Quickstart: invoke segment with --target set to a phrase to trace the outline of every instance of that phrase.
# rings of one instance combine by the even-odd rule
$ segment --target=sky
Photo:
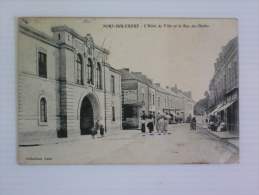
[[[214,65],[223,46],[226,46],[229,41],[238,35],[238,27],[236,19],[197,19],[163,18],[27,18],[29,25],[51,36],[52,36],[51,27],[54,26],[66,25],[73,29],[83,37],[90,33],[93,37],[95,44],[102,46],[110,51],[108,62],[116,69],[128,68],[132,71],[137,72],[141,72],[148,77],[152,79],[154,83],[161,83],[161,87],[172,87],[176,85],[180,89],[184,91],[192,91],[192,98],[197,102],[199,99],[204,98],[204,92],[207,90],[214,73]],[[132,24],[136,26],[131,28],[125,28]],[[115,25],[124,26],[119,28]]]

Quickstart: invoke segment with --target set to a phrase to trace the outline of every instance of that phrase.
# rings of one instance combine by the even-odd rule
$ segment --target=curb
[[[222,138],[212,133],[206,128],[206,129],[202,127],[199,127],[203,129],[203,130],[207,130],[205,131],[207,132],[211,135],[218,138],[218,139],[227,144],[230,145],[236,149],[239,150],[239,147],[235,145],[230,142],[229,142],[227,138]]]

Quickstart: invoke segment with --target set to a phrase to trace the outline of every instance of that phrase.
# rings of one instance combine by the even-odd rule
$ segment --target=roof
[[[91,39],[92,43],[93,41],[93,39],[91,35],[89,34],[87,34],[87,37],[82,37],[84,36],[82,36],[79,34],[73,29],[65,25],[62,26],[55,26],[51,27],[51,31],[53,32],[62,31],[66,31],[70,33],[74,36],[81,40],[82,41],[86,42],[87,40],[87,38],[88,36],[90,40]],[[110,52],[110,51],[95,44],[94,43],[94,47],[99,50],[105,53],[109,54]]]
[[[110,66],[109,70],[110,70],[121,75],[122,75],[122,72],[121,71]]]
[[[58,47],[60,47],[61,44],[62,43],[57,40],[53,39],[54,38],[50,36],[30,26],[25,22],[23,20],[19,20],[19,29],[20,31],[30,35],[34,37],[36,36],[38,38],[46,41]]]
[[[139,80],[139,79],[128,71],[124,69],[120,69],[118,70],[122,73],[121,78],[123,80]]]
[[[131,72],[133,75],[143,81],[146,85],[150,86],[151,84],[149,80],[146,76],[147,75],[143,75],[142,72]]]

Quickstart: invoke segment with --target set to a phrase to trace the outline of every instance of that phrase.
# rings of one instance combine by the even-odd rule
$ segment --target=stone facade
[[[227,124],[226,127],[227,130],[235,134],[239,134],[239,113],[238,98],[239,85],[238,83],[239,79],[238,62],[238,37],[233,38],[235,39],[230,40],[226,46],[222,47],[222,51],[214,64],[214,70],[215,70],[213,78],[211,80],[209,87],[210,93],[210,97],[209,106],[211,111],[210,115],[214,116],[213,120],[218,124],[223,121]]]
[[[43,137],[65,137],[78,136],[90,133],[90,128],[94,125],[97,120],[100,120],[107,130],[121,129],[121,73],[112,67],[108,62],[109,51],[96,45],[91,35],[83,37],[67,26],[62,26],[52,27],[53,37],[49,36],[39,31],[20,21],[19,24],[19,91],[19,132],[22,139],[39,139]]]

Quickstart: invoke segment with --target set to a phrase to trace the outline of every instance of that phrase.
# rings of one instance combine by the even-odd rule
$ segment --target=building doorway
[[[86,96],[85,96],[82,102],[80,112],[80,127],[81,135],[87,135],[91,134],[91,130],[93,126],[94,128],[94,117],[93,108],[91,103],[88,97]]]

